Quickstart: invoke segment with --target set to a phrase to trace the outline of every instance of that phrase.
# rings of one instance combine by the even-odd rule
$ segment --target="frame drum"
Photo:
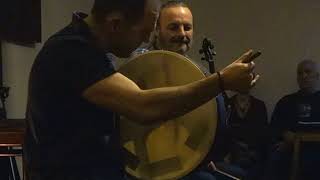
[[[152,179],[156,180],[171,179],[177,179],[186,175],[198,166],[207,154],[213,143],[217,121],[217,111],[215,98],[188,113],[180,117],[159,123],[149,124],[140,124],[121,116],[119,124],[121,145],[124,151],[125,169],[131,175],[139,179]],[[172,52],[160,50],[152,51],[136,56],[118,70],[118,71],[133,81],[142,89],[146,89],[184,85],[206,77],[197,66],[187,58],[179,54]]]

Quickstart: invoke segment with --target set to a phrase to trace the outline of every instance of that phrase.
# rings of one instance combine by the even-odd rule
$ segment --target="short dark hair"
[[[91,12],[97,21],[99,22],[103,21],[104,16],[112,12],[117,11],[123,12],[125,16],[125,18],[133,22],[137,22],[139,20],[144,16],[144,12],[145,6],[147,0],[94,0],[93,8],[92,8]]]

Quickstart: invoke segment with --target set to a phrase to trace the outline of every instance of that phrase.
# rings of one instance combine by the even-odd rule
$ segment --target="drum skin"
[[[180,117],[169,120],[165,120],[160,123],[148,124],[140,124],[121,116],[119,124],[120,132],[120,141],[124,151],[125,169],[127,173],[139,179],[152,179],[157,180],[178,179],[186,175],[198,166],[208,152],[213,143],[216,129],[217,119],[217,109],[216,101],[213,99],[208,102],[188,113]],[[118,71],[136,83],[140,88],[145,90],[155,88],[185,85],[192,82],[205,78],[205,76],[198,67],[187,58],[176,53],[160,50],[145,53],[137,56],[121,67]]]

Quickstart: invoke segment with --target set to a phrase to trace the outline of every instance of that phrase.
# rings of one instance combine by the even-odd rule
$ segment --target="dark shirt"
[[[320,130],[320,91],[312,94],[305,94],[300,91],[292,94],[287,95],[280,99],[275,108],[272,117],[271,125],[276,131],[277,135],[279,135],[285,131],[289,130],[292,131],[301,131]]]
[[[287,95],[281,98],[278,103],[277,103],[273,112],[271,124],[274,131],[274,143],[276,143],[283,140],[283,133],[287,131],[297,132],[301,132],[320,131],[320,91],[310,94],[306,94],[299,91],[298,92]],[[319,164],[320,160],[320,154],[319,156],[320,146],[320,142],[302,142],[300,147],[301,155],[300,159],[301,165],[302,177],[312,177],[317,179],[315,173],[320,169],[314,164]],[[291,148],[282,152],[278,152],[282,155],[285,153],[290,154]]]
[[[233,141],[240,141],[247,144],[253,148],[260,147],[262,142],[262,144],[266,142],[267,134],[268,120],[266,107],[264,102],[250,95],[250,106],[247,113],[242,119],[237,112],[235,105],[236,96],[231,97],[231,105],[232,109],[228,124],[228,133]]]
[[[95,83],[107,77],[115,72],[110,59],[106,55],[105,51],[94,46],[94,38],[88,26],[83,20],[87,15],[80,13],[75,13],[71,24],[49,38],[37,56],[30,73],[27,115],[27,130],[24,147],[25,153],[25,159],[31,173],[40,173],[39,177],[48,177],[53,174],[58,174],[57,179],[61,179],[67,173],[71,177],[73,173],[81,176],[86,173],[92,173],[91,170],[107,167],[112,167],[116,171],[120,170],[121,164],[117,149],[117,128],[115,128],[114,113],[106,109],[91,103],[82,97],[83,91]]]

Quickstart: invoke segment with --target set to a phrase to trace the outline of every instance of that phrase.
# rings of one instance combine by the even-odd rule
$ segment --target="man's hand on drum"
[[[253,50],[250,50],[245,53],[239,58],[229,65],[222,70],[220,72],[224,87],[225,90],[242,91],[246,91],[251,88],[255,85],[260,76],[259,75],[254,73],[255,63],[252,61],[262,53],[258,52],[254,53]]]

